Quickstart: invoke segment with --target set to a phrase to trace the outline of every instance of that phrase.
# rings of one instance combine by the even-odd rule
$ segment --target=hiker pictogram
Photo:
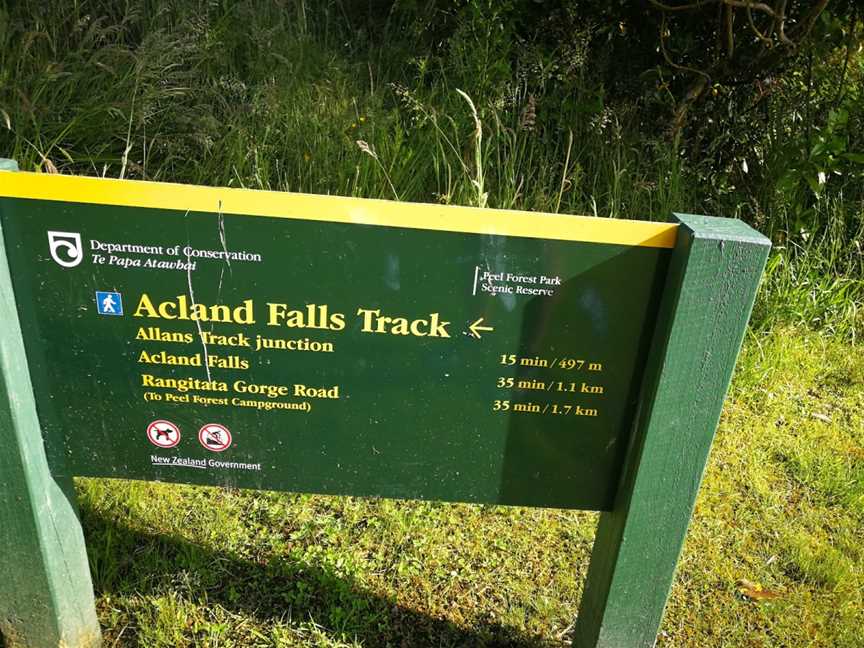
[[[122,296],[119,292],[101,291],[96,291],[96,296],[97,312],[101,315],[123,316]]]
[[[150,442],[158,447],[165,449],[174,447],[180,442],[180,431],[178,425],[166,420],[155,420],[147,426],[147,435]]]
[[[198,437],[202,446],[209,450],[216,452],[221,452],[227,449],[232,443],[232,436],[228,428],[220,424],[211,423],[201,427]]]

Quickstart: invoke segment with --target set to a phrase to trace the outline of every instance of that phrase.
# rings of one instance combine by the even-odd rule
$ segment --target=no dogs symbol
[[[180,434],[179,427],[170,421],[162,420],[155,420],[147,426],[147,435],[150,442],[158,447],[166,449],[174,447],[180,442]]]
[[[229,430],[225,426],[218,424],[212,423],[204,425],[200,430],[198,436],[200,444],[207,449],[216,452],[221,452],[227,449],[232,444],[232,436]]]

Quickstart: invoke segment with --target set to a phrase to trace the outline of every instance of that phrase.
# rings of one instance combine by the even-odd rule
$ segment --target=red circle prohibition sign
[[[154,445],[164,449],[174,448],[180,441],[181,436],[179,427],[170,421],[158,419],[150,423],[147,428],[147,436],[149,441]]]
[[[208,423],[200,428],[198,436],[199,441],[204,448],[214,452],[222,452],[232,445],[232,436],[228,428],[223,425],[215,423]]]

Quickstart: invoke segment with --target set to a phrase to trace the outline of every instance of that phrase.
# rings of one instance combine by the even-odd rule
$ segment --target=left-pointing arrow
[[[490,326],[481,326],[485,318],[481,317],[474,322],[469,326],[469,330],[472,335],[476,338],[481,339],[481,331],[492,331],[495,329]]]

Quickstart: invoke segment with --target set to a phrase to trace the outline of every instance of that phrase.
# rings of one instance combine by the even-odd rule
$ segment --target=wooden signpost
[[[602,513],[574,639],[577,647],[629,648],[653,645],[723,402],[768,252],[769,241],[739,221],[688,215],[654,223],[13,172],[0,173],[0,479],[0,572],[0,630],[12,646],[97,646],[100,641],[83,537],[75,512],[72,476],[112,477],[293,491],[598,510]]]

